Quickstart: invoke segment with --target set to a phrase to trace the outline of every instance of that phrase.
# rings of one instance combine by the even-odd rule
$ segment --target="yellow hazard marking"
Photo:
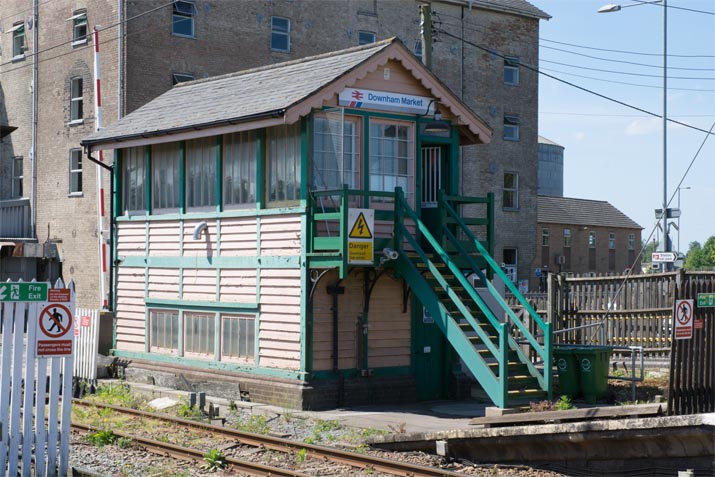
[[[349,234],[349,238],[366,239],[372,239],[372,234],[370,230],[362,212],[360,212]]]

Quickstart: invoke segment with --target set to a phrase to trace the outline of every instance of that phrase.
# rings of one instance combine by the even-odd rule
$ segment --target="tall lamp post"
[[[642,2],[631,5],[608,4],[598,9],[598,13],[607,13],[619,11],[623,8],[652,4],[661,4],[663,9],[663,82],[662,107],[663,111],[662,116],[662,155],[663,187],[662,214],[661,218],[663,234],[663,242],[660,247],[662,251],[667,252],[673,251],[669,238],[667,222],[668,218],[667,174],[667,9],[667,0],[658,0],[650,2]],[[665,262],[664,266],[670,269],[670,263]]]

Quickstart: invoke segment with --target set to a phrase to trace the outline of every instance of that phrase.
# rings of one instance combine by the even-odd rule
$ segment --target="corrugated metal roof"
[[[302,59],[205,79],[181,83],[115,123],[85,138],[81,144],[99,143],[112,138],[143,136],[192,128],[201,128],[234,120],[239,121],[275,114],[280,115],[289,107],[358,65],[393,43],[394,38],[372,44]],[[187,98],[191,99],[190,110],[187,110]]]
[[[538,196],[537,223],[549,223],[626,228],[642,229],[642,227],[608,202],[592,200],[562,197]]]

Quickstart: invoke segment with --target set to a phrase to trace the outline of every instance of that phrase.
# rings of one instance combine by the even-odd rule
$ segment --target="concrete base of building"
[[[326,379],[306,381],[287,379],[243,373],[213,370],[204,370],[191,367],[133,359],[122,366],[123,376],[128,382],[143,383],[190,392],[204,392],[208,395],[235,401],[252,401],[288,409],[305,410],[323,410],[371,404],[415,403],[416,391],[414,376],[376,376]]]

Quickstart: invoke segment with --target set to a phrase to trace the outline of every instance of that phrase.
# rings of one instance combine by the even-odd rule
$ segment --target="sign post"
[[[5,282],[0,284],[0,302],[38,302],[47,301],[48,297],[48,284],[41,282]]]
[[[73,352],[74,333],[69,333],[74,327],[73,307],[70,302],[70,289],[50,289],[50,301],[44,303],[37,319],[36,352],[37,357],[48,357],[71,356]]]
[[[677,254],[674,252],[652,252],[652,262],[661,262],[672,263],[676,262],[677,258]]]

